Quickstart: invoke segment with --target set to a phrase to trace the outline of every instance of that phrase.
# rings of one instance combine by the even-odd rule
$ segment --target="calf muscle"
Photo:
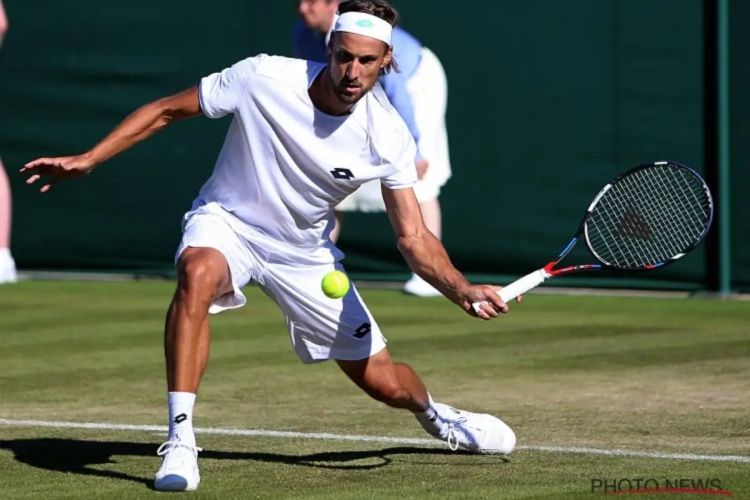
[[[226,261],[222,254],[214,249],[204,248],[187,248],[178,260],[178,284],[166,318],[164,345],[167,370],[168,391],[173,392],[182,392],[197,393],[200,382],[207,365],[210,347],[210,333],[208,315],[209,308],[213,300],[231,289],[231,279]]]

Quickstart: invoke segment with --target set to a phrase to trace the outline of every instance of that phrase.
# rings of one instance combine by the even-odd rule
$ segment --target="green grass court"
[[[362,294],[386,333],[393,358],[413,364],[438,400],[469,410],[496,413],[517,431],[519,449],[506,459],[450,452],[444,443],[426,444],[258,435],[198,434],[202,482],[199,491],[183,495],[191,498],[336,499],[586,499],[611,496],[592,490],[592,480],[648,479],[716,481],[735,498],[750,498],[750,302],[622,297],[586,297],[531,294],[507,316],[491,322],[472,319],[443,299],[416,299],[394,291],[363,290]],[[162,495],[150,488],[160,462],[155,452],[166,436],[162,430],[89,429],[7,425],[18,420],[166,426],[166,413],[162,337],[164,317],[173,289],[172,283],[26,282],[0,289],[0,426],[0,499],[71,498],[153,498]],[[248,307],[214,317],[211,359],[196,406],[195,425],[201,428],[258,430],[424,439],[428,438],[410,414],[390,410],[368,399],[330,363],[304,367],[293,352],[280,313],[260,291],[250,288]],[[659,457],[616,456],[570,451],[571,447],[660,453]],[[625,495],[625,498],[720,498],[706,493]],[[705,455],[681,460],[675,454]],[[540,446],[566,448],[558,451],[539,450]],[[733,456],[724,461],[709,458]]]

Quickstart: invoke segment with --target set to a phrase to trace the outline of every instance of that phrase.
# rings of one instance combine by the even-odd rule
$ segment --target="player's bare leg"
[[[214,298],[232,291],[231,280],[226,259],[219,251],[208,248],[188,248],[181,255],[177,263],[178,284],[167,315],[164,344],[167,374],[169,413],[169,438],[159,451],[165,458],[156,477],[155,486],[157,490],[178,491],[196,489],[200,480],[197,465],[197,448],[192,425],[193,409],[200,382],[207,365],[209,356],[210,336],[208,312]]]
[[[368,359],[355,361],[337,361],[337,363],[348,377],[367,394],[374,399],[394,408],[405,409],[415,412],[425,412],[429,406],[429,395],[423,383],[411,367],[404,364],[394,364],[387,350],[383,350]]]
[[[182,254],[177,264],[178,284],[167,317],[165,336],[165,351],[169,392],[182,392],[197,393],[200,381],[208,362],[210,339],[208,313],[211,303],[219,296],[232,291],[231,281],[226,260],[220,252],[211,248],[188,248]]]
[[[12,211],[12,203],[10,187],[8,178],[3,166],[2,161],[0,161],[0,283],[12,283],[17,280],[17,276],[15,263],[10,251],[10,242]]]
[[[491,415],[474,413],[458,410],[447,405],[433,401],[425,386],[413,369],[405,364],[393,362],[387,350],[383,350],[367,359],[355,361],[337,361],[338,365],[351,380],[372,398],[393,408],[410,410],[422,426],[431,435],[447,442],[452,449],[460,447],[479,453],[500,454],[507,454],[513,451],[516,443],[515,433],[501,420]]]

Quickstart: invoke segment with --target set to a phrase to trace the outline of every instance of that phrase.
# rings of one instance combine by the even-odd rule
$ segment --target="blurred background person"
[[[15,262],[10,252],[11,212],[11,206],[12,202],[9,181],[0,157],[0,283],[12,283],[16,281],[17,277]],[[0,49],[8,28],[8,20],[1,0],[0,1]]]
[[[447,80],[442,64],[433,52],[421,44],[414,36],[397,26],[393,33],[394,57],[398,67],[398,71],[382,76],[380,82],[391,103],[405,121],[417,144],[418,152],[416,163],[420,181],[414,190],[420,205],[426,227],[440,240],[442,235],[441,210],[438,197],[442,188],[451,176],[451,170],[447,130],[445,121],[447,106]],[[319,62],[327,62],[327,46],[337,15],[340,0],[298,0],[298,10],[301,20],[294,29],[294,57]],[[335,243],[340,234],[345,212],[385,212],[379,182],[369,182],[335,208],[337,226],[331,233],[331,238]],[[406,293],[421,296],[440,296],[439,291],[413,273],[403,288]]]

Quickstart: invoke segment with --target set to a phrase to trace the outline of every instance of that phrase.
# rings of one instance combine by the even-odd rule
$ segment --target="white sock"
[[[196,398],[196,394],[183,392],[168,392],[169,422],[169,441],[179,440],[186,444],[192,445],[196,445],[192,423],[193,417],[193,410]]]
[[[426,411],[422,412],[415,412],[414,415],[427,433],[437,436],[443,427],[443,421],[438,414],[434,407],[434,402],[428,393],[429,405]]]

